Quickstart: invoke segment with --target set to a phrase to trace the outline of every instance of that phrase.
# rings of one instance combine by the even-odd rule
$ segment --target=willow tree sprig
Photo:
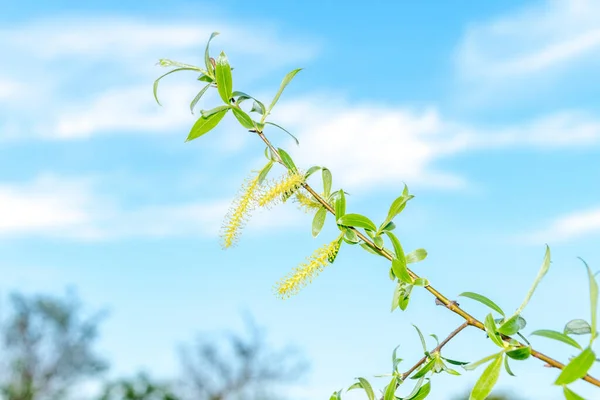
[[[555,383],[562,387],[565,397],[569,400],[582,398],[566,386],[580,378],[600,388],[600,381],[587,373],[597,359],[592,347],[597,336],[598,286],[595,276],[587,266],[590,288],[591,321],[571,320],[562,333],[550,330],[537,330],[531,334],[560,341],[582,351],[566,365],[533,349],[521,332],[527,325],[522,313],[550,265],[550,250],[546,247],[546,253],[539,273],[521,306],[509,316],[493,301],[478,293],[466,292],[460,295],[485,304],[492,311],[485,318],[477,319],[433,287],[427,279],[416,274],[408,265],[425,260],[427,252],[420,248],[406,254],[399,239],[393,231],[396,227],[394,220],[414,197],[405,185],[401,195],[392,202],[386,217],[379,225],[364,215],[346,212],[346,193],[341,189],[332,191],[332,173],[323,166],[313,166],[304,173],[299,171],[292,158],[285,150],[275,147],[265,135],[265,127],[272,126],[282,130],[297,140],[289,131],[274,122],[267,120],[285,88],[301,69],[296,69],[287,74],[269,105],[243,92],[233,90],[232,68],[224,51],[215,59],[209,55],[209,44],[218,33],[212,33],[205,50],[205,68],[163,59],[158,64],[174,68],[157,79],[154,84],[154,95],[158,103],[157,91],[159,80],[174,72],[189,71],[199,73],[198,80],[205,83],[189,105],[192,111],[208,89],[216,89],[223,103],[209,110],[201,110],[201,115],[191,128],[186,141],[197,139],[215,128],[230,111],[242,127],[257,135],[266,145],[265,155],[269,161],[258,175],[244,184],[226,219],[223,231],[224,248],[231,246],[239,236],[239,232],[254,205],[269,206],[293,197],[304,207],[315,212],[311,228],[313,236],[317,236],[324,226],[328,214],[332,215],[340,234],[335,240],[316,250],[311,257],[276,284],[275,292],[279,297],[288,298],[312,281],[326,266],[334,262],[342,243],[358,245],[368,252],[386,259],[389,267],[388,275],[396,284],[393,294],[392,309],[407,309],[413,288],[422,287],[435,297],[436,302],[463,318],[465,322],[432,352],[428,352],[423,335],[417,327],[426,356],[405,374],[399,374],[396,369],[399,360],[393,352],[394,370],[393,378],[382,394],[384,400],[415,400],[425,398],[430,391],[432,375],[443,371],[454,374],[459,372],[447,367],[440,353],[441,348],[467,326],[475,327],[485,332],[489,341],[497,347],[497,351],[483,359],[463,366],[466,371],[488,364],[471,392],[470,400],[483,400],[491,391],[499,377],[503,365],[509,375],[513,374],[509,365],[509,359],[518,361],[536,357],[550,366],[562,370]],[[408,397],[396,397],[396,389],[415,371],[411,378],[418,379],[416,387]],[[369,381],[361,378],[347,390],[363,389],[370,400],[375,400],[375,394]],[[261,187],[276,162],[285,168],[285,174],[265,187]],[[323,190],[318,192],[309,183],[310,176],[321,170]],[[590,335],[589,344],[584,349],[571,335]],[[336,391],[329,400],[341,400],[342,391]],[[516,340],[512,336],[519,336],[523,341]],[[252,114],[260,115],[253,119]]]

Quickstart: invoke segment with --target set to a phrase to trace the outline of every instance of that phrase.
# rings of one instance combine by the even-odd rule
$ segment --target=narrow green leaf
[[[331,396],[329,400],[342,400],[341,396],[342,390],[341,388],[339,391],[335,391]]]
[[[422,400],[426,398],[429,394],[431,390],[431,384],[429,380],[422,386],[421,386],[415,395],[405,399],[408,400]]]
[[[314,173],[321,169],[321,167],[317,166],[312,166],[314,167],[310,167],[305,174],[305,179],[307,179]]]
[[[522,312],[530,300],[537,287],[545,275],[548,271],[550,266],[551,258],[550,248],[547,245],[544,258],[542,265],[534,282],[521,305],[513,315],[517,315],[522,314]]]
[[[397,351],[400,346],[399,344],[393,351],[392,355],[393,367],[393,372],[397,372],[397,368],[398,364],[403,360],[397,357]]]
[[[379,230],[380,232],[387,231],[393,231],[396,227],[395,223],[393,221],[389,221],[385,226],[380,226]]]
[[[271,125],[276,127],[282,130],[286,133],[292,138],[293,138],[296,144],[299,145],[299,142],[297,138],[291,133],[287,130],[281,126],[277,124],[270,122],[265,122],[265,124]]]
[[[502,355],[498,355],[486,368],[476,383],[470,395],[469,400],[485,400],[488,395],[490,394],[498,379],[501,371],[503,358]]]
[[[386,388],[384,395],[384,400],[395,400],[395,393],[397,386],[397,378],[396,376],[392,376],[392,378],[390,382]]]
[[[374,236],[373,239],[373,241],[376,247],[380,249],[383,249],[384,245],[384,242],[382,237],[380,236]]]
[[[503,311],[498,305],[488,298],[482,295],[472,292],[464,292],[459,295],[459,296],[466,297],[477,301],[487,306],[497,312],[503,316],[505,316],[504,312]]]
[[[425,287],[430,285],[430,282],[425,278],[422,277],[415,279],[413,283],[416,286]]]
[[[284,165],[292,172],[297,172],[297,169],[292,159],[287,152],[280,148],[278,148],[278,151]]]
[[[445,361],[453,365],[462,366],[470,364],[467,362],[463,362],[442,357]]]
[[[324,225],[326,218],[327,214],[327,210],[324,208],[320,208],[315,214],[312,224],[312,235],[313,237],[317,237]]]
[[[391,312],[393,312],[399,306],[400,294],[402,290],[401,291],[401,286],[399,282],[394,289],[393,295],[391,308]]]
[[[408,264],[413,263],[419,262],[423,260],[427,257],[427,252],[425,249],[419,248],[407,254],[406,255],[406,261]]]
[[[274,163],[272,160],[269,160],[269,161],[261,171],[260,171],[258,179],[258,183],[259,185],[263,183],[271,169]]]
[[[207,85],[203,87],[195,97],[190,104],[190,110],[192,114],[194,113],[194,109],[196,105],[200,99],[204,94],[210,86],[210,84],[207,84]]]
[[[322,169],[322,176],[324,191],[324,197],[327,198],[329,197],[331,193],[332,179],[332,175],[329,169],[328,169],[324,167]]]
[[[580,344],[576,341],[570,337],[563,333],[551,330],[536,330],[529,335],[541,336],[563,342],[581,350],[582,348]]]
[[[412,290],[414,286],[409,284],[403,283],[402,284],[402,290],[400,294],[399,307],[402,311],[406,310],[408,306],[410,300],[410,296],[412,292]]]
[[[207,117],[203,117],[199,118],[193,126],[186,140],[186,142],[193,140],[205,134],[217,126],[218,124],[223,118],[227,112],[228,112],[229,108],[225,108]]]
[[[580,259],[584,264],[586,268],[588,273],[589,283],[590,299],[591,321],[591,333],[590,346],[596,338],[598,333],[597,330],[597,324],[598,302],[598,285],[594,275],[588,265],[584,260],[580,258]]]
[[[585,399],[569,389],[567,386],[563,386],[563,391],[566,400],[585,400]]]
[[[346,207],[346,201],[344,192],[340,189],[338,192],[339,194],[336,199],[335,204],[335,217],[338,219],[344,216],[345,215]]]
[[[341,225],[347,226],[351,226],[357,228],[362,228],[371,230],[376,232],[376,227],[374,223],[368,218],[360,214],[350,213],[352,214],[347,214],[343,215],[337,219],[337,223]]]
[[[216,61],[216,65],[215,74],[218,92],[223,101],[228,105],[230,104],[230,100],[232,96],[232,79],[231,68],[228,61],[227,57],[223,51],[219,56]]]
[[[555,382],[556,385],[564,385],[569,384],[585,376],[593,364],[596,357],[592,349],[588,347],[582,352],[568,363],[562,371]]]
[[[231,108],[234,115],[238,121],[243,127],[247,129],[251,129],[255,128],[254,123],[249,115],[239,108],[235,106]]]
[[[393,259],[392,262],[392,269],[394,273],[395,276],[403,282],[410,284],[412,284],[413,280],[411,276],[410,276],[406,267],[406,264],[397,259]]]
[[[411,379],[418,379],[424,376],[429,372],[431,371],[434,366],[435,360],[436,359],[430,359],[427,363],[420,368],[412,377],[411,375]]]
[[[413,326],[416,330],[420,338],[420,339],[423,349],[424,352],[427,353],[427,349],[425,339],[419,328],[415,325],[413,323]]]
[[[502,324],[498,329],[500,333],[508,336],[513,335],[526,327],[526,320],[519,315],[515,315],[504,322]]]
[[[569,334],[580,335],[589,334],[592,332],[591,327],[588,322],[582,319],[575,319],[570,321],[565,325],[564,332],[565,334]]]
[[[515,376],[516,376],[511,369],[509,363],[509,359],[510,358],[506,357],[504,359],[504,365],[506,370],[508,374],[514,377]]]
[[[302,68],[300,68],[292,71],[287,74],[286,75],[282,81],[282,82],[279,89],[268,108],[266,113],[263,116],[263,122],[266,117],[271,111],[279,99],[285,88],[291,81],[298,72],[302,70]]]
[[[391,242],[394,249],[395,257],[398,260],[403,264],[405,269],[407,268],[407,262],[405,254],[402,246],[399,240],[396,235],[391,232],[387,231],[385,231],[386,236],[387,235]]]
[[[375,395],[371,385],[365,378],[360,377],[356,379],[360,380],[347,389],[350,390],[357,388],[361,388],[364,389],[368,396],[369,400],[375,400]]]
[[[350,242],[357,243],[360,241],[354,230],[344,228],[345,238],[347,238]]]
[[[525,347],[520,347],[513,350],[507,351],[506,354],[509,357],[516,360],[524,360],[530,357],[531,355],[531,348],[528,346],[523,346]]]
[[[214,114],[215,114],[224,110],[228,110],[231,108],[230,107],[225,105],[221,105],[209,110],[201,110],[201,115],[203,118],[207,118]]]
[[[154,81],[153,88],[153,92],[155,100],[159,106],[161,104],[158,98],[157,93],[159,82],[162,78],[166,77],[166,76],[175,72],[188,70],[193,71],[201,71],[199,68],[190,66],[191,67],[187,67],[177,68],[172,70],[162,75]]]
[[[211,40],[219,34],[219,32],[213,32],[210,37],[207,43],[205,50],[205,62],[206,68],[209,73],[206,75],[213,76],[214,76],[214,69],[211,60],[210,61],[209,47]]]
[[[495,353],[491,355],[487,356],[482,359],[475,362],[470,363],[462,367],[464,368],[464,369],[469,371],[475,369],[481,365],[486,363],[493,359],[502,355],[504,351],[500,351],[502,352]]]
[[[406,203],[414,197],[413,195],[404,195],[404,194],[393,201],[391,205],[387,216],[386,221],[390,221],[400,213],[402,212],[406,205]],[[405,184],[405,190],[407,187]]]
[[[496,325],[492,314],[491,313],[486,316],[484,323],[486,330],[487,333],[490,339],[498,346],[504,348],[505,346],[504,342],[503,341],[497,331]]]
[[[360,243],[360,246],[364,249],[370,253],[375,255],[382,256],[379,252],[372,247],[366,243]]]
[[[258,113],[262,115],[264,114],[265,108],[263,104],[256,100],[254,100],[252,107],[250,111],[250,112],[254,112]]]

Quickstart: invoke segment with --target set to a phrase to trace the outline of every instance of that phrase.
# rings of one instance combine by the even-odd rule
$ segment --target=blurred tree
[[[28,297],[20,294],[13,294],[10,298],[11,309],[7,320],[2,322],[0,334],[4,344],[0,358],[3,367],[0,371],[0,392],[6,400],[42,400],[65,399],[72,387],[86,378],[94,377],[106,368],[105,362],[95,354],[92,347],[97,336],[97,331],[100,315],[82,318],[80,302],[70,293],[63,298],[38,295]]]
[[[223,342],[199,340],[192,346],[184,347],[181,352],[181,358],[190,399],[207,400],[266,400],[271,398],[281,400],[282,396],[271,396],[274,389],[284,384],[288,384],[300,378],[306,370],[306,364],[296,351],[289,349],[273,351],[268,347],[263,334],[250,319],[246,320],[250,333],[247,338],[230,333],[226,335]]]
[[[168,385],[155,382],[152,381],[149,376],[140,372],[137,376],[131,379],[121,379],[115,382],[107,384],[104,389],[104,393],[97,400],[180,400],[181,398],[177,396],[171,390]]]

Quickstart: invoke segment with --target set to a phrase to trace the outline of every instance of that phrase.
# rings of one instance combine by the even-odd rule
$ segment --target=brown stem
[[[481,330],[485,331],[485,327],[483,323],[463,310],[456,302],[450,300],[437,290],[428,284],[425,289],[431,293],[438,301],[451,311],[460,316],[465,320],[465,324],[476,327]],[[387,259],[392,261],[394,257],[389,252],[384,249],[380,249],[365,235],[353,227],[350,227],[362,241]],[[545,362],[548,366],[563,370],[565,365],[542,353],[531,349],[531,355]],[[335,211],[331,205],[324,199],[307,183],[303,183],[303,187],[329,212],[335,216]],[[255,131],[258,135],[274,154],[278,162],[285,166],[277,150],[261,131]],[[600,388],[600,380],[593,377],[588,374],[580,379],[582,379]],[[408,268],[408,272],[413,279],[419,279],[419,276]],[[512,338],[505,336],[503,340],[507,342]],[[528,347],[522,343],[518,342],[520,347]]]

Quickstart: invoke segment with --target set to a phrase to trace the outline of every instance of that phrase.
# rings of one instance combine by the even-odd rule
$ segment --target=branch
[[[485,327],[483,323],[465,311],[454,301],[450,300],[432,286],[429,285],[424,288],[431,293],[438,301],[451,311],[460,316],[465,320],[465,324],[475,327],[485,332]],[[366,236],[355,228],[350,227],[361,240],[381,255],[391,261],[395,258],[384,249],[380,249]],[[542,353],[531,349],[531,355],[545,362],[548,366],[563,370],[565,365]],[[324,199],[307,183],[303,183],[302,186],[329,212],[335,216],[335,211],[331,205]],[[287,168],[283,163],[278,151],[265,136],[262,131],[255,131],[258,135],[274,154],[280,164]],[[588,374],[581,379],[590,383],[600,388],[600,380],[593,377]],[[414,280],[420,277],[411,270],[407,268],[410,275]],[[511,341],[511,337],[503,336],[503,340],[506,342]],[[521,342],[518,342],[521,347],[529,347]]]

